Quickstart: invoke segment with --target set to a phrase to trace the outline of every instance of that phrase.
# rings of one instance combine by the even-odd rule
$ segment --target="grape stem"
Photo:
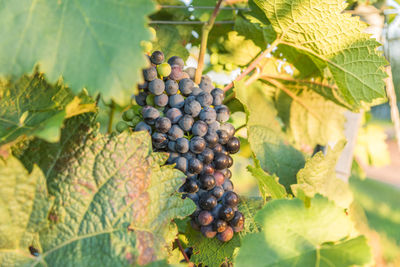
[[[195,83],[198,84],[200,83],[202,73],[204,66],[204,59],[206,51],[207,46],[208,36],[213,26],[219,11],[220,5],[221,7],[222,0],[218,0],[218,1],[210,18],[207,23],[204,24],[202,28],[202,35],[199,54],[198,59],[198,65],[195,74]]]
[[[176,240],[175,240],[177,245],[183,256],[186,262],[188,263],[190,262],[189,258],[185,252],[183,248],[181,243],[180,242],[178,238],[176,238]]]
[[[235,80],[226,86],[225,86],[223,90],[226,92],[234,86],[234,82],[240,81],[241,80],[248,74],[258,66],[258,65],[261,61],[263,59],[268,55],[279,45],[280,41],[280,40],[278,37],[273,43],[258,56],[254,59],[251,63]]]

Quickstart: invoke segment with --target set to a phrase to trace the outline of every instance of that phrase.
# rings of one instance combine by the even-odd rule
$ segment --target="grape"
[[[201,226],[206,226],[211,224],[214,218],[213,218],[212,214],[208,211],[201,211],[198,216],[197,219],[197,220]]]
[[[211,133],[216,133],[220,128],[220,123],[217,121],[215,121],[209,124],[208,132]]]
[[[183,137],[184,135],[184,133],[181,128],[177,125],[173,125],[168,132],[168,136],[170,140],[175,141],[178,139]]]
[[[191,93],[194,86],[194,84],[192,80],[188,78],[186,78],[179,81],[179,90],[183,96],[189,96]]]
[[[145,106],[146,105],[146,101],[147,95],[145,92],[140,92],[139,94],[135,96],[135,100],[137,104],[141,106]]]
[[[227,206],[223,206],[220,211],[219,216],[222,219],[226,221],[231,221],[229,220],[233,219],[235,212],[232,208],[233,207]]]
[[[129,128],[128,124],[123,121],[119,121],[116,125],[116,130],[121,133],[122,132],[128,129]]]
[[[228,163],[227,168],[228,168],[232,167],[233,163],[233,158],[229,155],[227,155],[228,159]]]
[[[200,120],[195,122],[192,128],[192,132],[194,135],[202,137],[206,135],[208,128],[207,124],[204,122]]]
[[[184,185],[185,191],[189,193],[194,193],[198,191],[199,189],[199,187],[197,181],[194,179],[187,179]]]
[[[189,151],[187,153],[181,154],[188,160],[189,160],[196,157],[197,156],[193,153]]]
[[[227,229],[228,225],[226,221],[222,220],[219,219],[214,222],[214,227],[215,231],[217,231],[219,233],[223,232]]]
[[[196,158],[192,158],[189,160],[189,164],[188,171],[191,173],[199,174],[202,171],[203,167],[203,163],[199,160]]]
[[[219,137],[219,143],[223,145],[227,144],[228,140],[229,140],[229,136],[227,132],[223,130],[218,130],[217,133]]]
[[[210,133],[208,130],[208,133],[204,138],[207,142],[208,147],[213,148],[218,144],[219,137],[218,136],[214,131],[214,133]]]
[[[211,105],[213,101],[212,95],[208,93],[203,91],[198,95],[197,95],[196,99],[200,104],[203,107],[207,107]]]
[[[162,77],[168,77],[171,73],[172,70],[170,65],[167,63],[163,63],[158,66],[157,65],[157,70],[158,74]]]
[[[168,144],[168,142],[167,135],[166,135],[162,133],[154,132],[152,135],[152,140],[154,147],[155,147],[159,149],[166,148]]]
[[[214,167],[213,169],[212,165],[208,164],[204,165],[203,166],[202,174],[208,174],[210,175],[214,173]]]
[[[217,205],[217,199],[213,196],[208,194],[204,194],[200,197],[199,202],[199,204],[202,209],[210,211],[211,210]],[[233,215],[232,216],[233,218]]]
[[[191,100],[193,101],[187,101],[184,106],[184,109],[185,113],[194,117],[197,117],[199,114],[201,110],[201,105],[195,100]]]
[[[227,168],[229,161],[228,156],[222,153],[219,153],[215,154],[213,162],[215,167],[217,170],[221,170]]]
[[[192,67],[189,67],[183,70],[189,75],[190,79],[194,80],[195,76],[196,68]]]
[[[213,123],[216,119],[217,115],[214,109],[209,107],[205,107],[207,108],[202,109],[199,115],[200,120],[201,120],[209,124]]]
[[[165,117],[160,117],[156,120],[155,124],[155,128],[158,132],[162,133],[166,133],[170,130],[171,126],[171,122],[169,118]]]
[[[170,119],[171,123],[176,124],[182,116],[182,112],[178,109],[176,108],[173,108],[169,109],[166,113],[166,117],[168,117]]]
[[[210,175],[201,175],[199,179],[200,183],[200,187],[205,190],[210,190],[215,187],[216,182],[214,176]]]
[[[244,225],[244,217],[242,213],[238,211],[235,211],[235,214],[233,218],[229,223],[232,227],[236,227],[242,225]]]
[[[177,56],[174,56],[168,59],[168,64],[170,64],[172,66],[177,65],[182,69],[184,67],[184,63],[183,59]]]
[[[140,122],[136,125],[135,130],[136,131],[148,131],[151,135],[152,130],[151,127],[144,122],[142,122],[144,121]]]
[[[142,109],[142,115],[144,119],[148,119],[153,120],[157,119],[160,115],[159,111],[153,107],[147,106],[146,107]]]
[[[123,116],[123,120],[127,121],[131,121],[135,116],[135,112],[131,109],[128,110],[124,112],[122,118]]]
[[[177,152],[176,149],[176,142],[174,141],[169,141],[168,144],[168,148],[170,152]]]
[[[223,196],[224,192],[225,192],[221,186],[215,186],[212,191],[212,195],[217,199],[219,199]]]
[[[213,149],[214,155],[218,153],[222,153],[224,150],[223,146],[221,144],[217,143],[214,147]]]
[[[231,137],[228,141],[226,145],[226,147],[227,151],[231,154],[234,154],[238,152],[240,148],[240,142],[238,138],[236,137]]]
[[[188,140],[185,138],[178,138],[176,141],[176,143],[175,148],[177,152],[182,153],[187,153],[189,150],[189,140]]]
[[[145,80],[150,82],[151,81],[152,81],[157,78],[157,72],[155,67],[149,67],[151,68],[144,69],[143,72],[143,76]]]
[[[211,91],[212,98],[213,96],[213,101],[212,105],[216,106],[221,105],[222,105],[224,98],[224,93],[221,89],[217,88],[216,88]]]
[[[160,51],[154,51],[150,57],[150,61],[154,64],[156,65],[160,65],[164,60],[164,54]]]
[[[216,185],[219,186],[223,185],[223,184],[225,181],[225,177],[222,172],[218,171],[216,171],[214,172],[214,176],[216,183]]]
[[[177,153],[170,153],[169,157],[167,161],[167,162],[171,164],[175,162],[175,161],[179,156],[179,154]]]
[[[183,96],[179,94],[174,94],[176,95],[171,95],[169,98],[169,103],[168,103],[170,107],[177,108],[182,108],[184,106],[185,100]]]
[[[200,229],[201,233],[207,238],[214,238],[217,234],[217,232],[213,231],[213,230],[211,225],[207,225],[209,226],[202,226]]]
[[[217,117],[217,121],[220,122],[227,122],[225,121],[229,120],[229,109],[224,105],[219,105],[221,106],[216,106]]]
[[[205,148],[203,152],[202,153],[198,155],[198,159],[202,161],[205,164],[210,164],[213,160],[214,156],[214,152],[209,148]]]
[[[187,159],[183,157],[179,157],[177,158],[176,158],[174,162],[176,163],[176,166],[175,167],[179,170],[185,173],[187,171],[187,167],[188,163]]]
[[[191,139],[189,147],[191,152],[196,153],[194,154],[199,154],[203,152],[206,147],[206,143],[204,139],[201,137],[195,136],[197,137],[195,137]]]
[[[225,123],[221,125],[220,126],[220,130],[222,130],[226,131],[229,137],[233,137],[235,133],[235,129],[233,125],[229,123]]]
[[[217,234],[217,238],[222,242],[227,242],[233,238],[233,234],[234,234],[232,227],[228,226],[227,226],[226,230],[222,232]]]
[[[179,86],[177,82],[173,80],[167,80],[165,83],[165,90],[168,95],[174,95],[178,92]]]
[[[239,201],[239,198],[237,194],[232,191],[228,191],[224,196],[224,203],[225,205],[233,207],[238,205]]]
[[[202,92],[204,91],[198,87],[194,87],[192,90],[191,96],[192,95],[193,96],[197,96],[198,95]]]
[[[162,95],[157,95],[154,97],[154,101],[155,105],[160,106],[158,107],[163,107],[167,105],[168,104],[168,100],[169,100],[167,95],[165,94],[160,94]]]
[[[228,169],[223,169],[225,170],[221,170],[221,171],[226,179],[230,179],[232,176],[232,172]]]
[[[178,123],[181,128],[185,131],[190,131],[192,128],[194,121],[193,117],[189,115],[184,115],[179,121]]]
[[[225,191],[231,191],[233,190],[233,186],[232,182],[228,179],[226,179],[222,186]]]
[[[206,92],[210,93],[214,88],[212,84],[212,83],[211,79],[207,76],[202,76],[201,81],[199,87]]]
[[[169,76],[169,79],[177,81],[181,80],[183,78],[183,74],[182,69],[180,66],[176,65],[172,65],[171,68],[171,72]]]
[[[160,79],[157,78],[157,79],[152,80],[149,84],[149,90],[152,94],[156,95],[160,95],[164,92],[165,88],[165,86],[164,82]]]

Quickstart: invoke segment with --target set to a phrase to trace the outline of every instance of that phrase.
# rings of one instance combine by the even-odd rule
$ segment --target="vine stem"
[[[190,260],[186,253],[185,252],[183,248],[181,243],[180,242],[178,238],[176,238],[176,241],[175,239],[177,246],[178,244],[178,247],[184,257],[185,260],[188,264],[190,261]]]
[[[219,11],[220,5],[221,7],[222,0],[218,0],[218,1],[210,18],[207,23],[204,24],[202,28],[202,35],[199,54],[198,61],[198,66],[195,73],[195,83],[198,84],[200,83],[202,73],[204,66],[204,59],[206,51],[207,46],[208,36],[213,26]]]
[[[107,132],[110,133],[112,132],[113,118],[114,118],[115,110],[115,103],[112,99],[110,106],[110,109],[109,116]]]
[[[400,123],[399,112],[397,104],[396,94],[394,88],[394,84],[393,84],[391,67],[389,66],[385,68],[388,75],[386,79],[386,87],[387,95],[389,99],[390,108],[391,112],[391,117],[394,124],[395,131],[397,142],[398,147],[400,150]]]
[[[278,44],[279,46],[280,40],[281,39],[276,39],[271,45],[258,56],[254,59],[251,63],[235,80],[226,86],[223,89],[225,92],[233,87],[235,81],[239,81],[241,80],[254,69],[255,69],[262,59],[272,52],[273,49],[277,47]]]

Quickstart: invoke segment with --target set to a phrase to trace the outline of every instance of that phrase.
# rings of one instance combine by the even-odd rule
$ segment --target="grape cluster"
[[[191,216],[192,227],[208,238],[216,237],[223,242],[227,242],[232,238],[234,233],[242,230],[244,226],[244,218],[237,208],[239,197],[233,190],[233,185],[230,179],[232,174],[229,169],[234,162],[230,155],[239,152],[240,142],[238,138],[234,136],[235,128],[228,121],[230,114],[228,107],[223,105],[224,93],[221,89],[213,87],[210,77],[203,76],[198,87],[193,81],[194,70],[190,68],[184,71],[184,61],[179,57],[175,56],[170,58],[167,63],[163,63],[164,59],[163,53],[157,50],[150,56],[151,66],[143,71],[145,82],[139,86],[139,94],[135,97],[138,105],[142,106],[141,112],[142,120],[133,127],[135,131],[147,131],[151,134],[154,151],[170,152],[167,164],[175,164],[175,167],[185,173],[187,177],[185,183],[180,189],[184,196],[193,200],[197,204],[197,209]],[[127,121],[133,120],[134,110],[127,110],[122,117]],[[120,132],[129,126],[120,124],[116,127]]]

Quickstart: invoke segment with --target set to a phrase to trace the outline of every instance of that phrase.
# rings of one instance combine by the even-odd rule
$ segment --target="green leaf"
[[[246,199],[241,197],[241,202],[238,207],[245,217],[245,226],[243,231],[234,235],[233,239],[225,243],[220,242],[217,238],[209,239],[205,238],[200,232],[196,231],[188,224],[185,234],[188,240],[188,246],[193,248],[193,254],[190,261],[196,264],[201,263],[210,267],[219,267],[224,262],[232,262],[234,256],[238,248],[241,244],[241,238],[249,233],[258,232],[260,229],[259,225],[254,221],[254,215],[262,206],[263,201],[259,199],[251,198]]]
[[[312,197],[316,194],[320,194],[325,196],[334,201],[339,206],[348,209],[353,200],[353,197],[347,183],[336,177],[335,167],[338,159],[345,145],[345,141],[338,142],[333,150],[329,148],[326,156],[321,152],[319,152],[306,161],[305,167],[298,172],[297,179],[298,184],[292,185],[292,190],[296,196],[299,189],[301,189],[307,197]]]
[[[36,165],[30,175],[22,164],[14,157],[8,157],[6,161],[0,160],[0,220],[2,223],[0,225],[0,266],[27,266],[34,263],[35,259],[31,254],[29,250],[30,246],[36,246],[39,241],[39,237],[38,232],[47,226],[47,216],[51,201],[48,197],[46,188],[45,179],[40,169]]]
[[[318,195],[312,199],[308,209],[301,200],[297,199],[288,200],[286,199],[274,200],[268,203],[264,207],[256,216],[256,221],[262,225],[262,232],[248,235],[243,239],[243,243],[236,258],[236,266],[318,266],[322,267],[363,265],[371,262],[372,257],[365,237],[361,236],[356,237],[353,232],[353,225],[351,219],[344,213],[343,209],[339,208],[322,196]]]
[[[287,126],[296,143],[300,146],[307,145],[314,148],[317,145],[326,145],[330,142],[336,142],[344,138],[344,128],[345,118],[343,114],[345,110],[331,101],[327,100],[323,97],[311,90],[301,90],[297,89],[291,90],[291,88],[286,87],[287,89],[292,91],[292,94],[296,97],[291,97],[284,92],[280,91],[279,101],[283,101],[283,105],[279,102],[277,102],[277,108],[279,112],[285,114],[282,118]],[[289,107],[287,102],[290,102]]]
[[[40,255],[35,262],[43,261],[49,266],[65,266],[64,262],[75,266],[129,266],[135,263],[143,265],[158,260],[164,259],[177,233],[177,226],[171,222],[175,218],[184,218],[194,211],[195,205],[190,199],[182,200],[177,191],[184,181],[185,175],[171,166],[159,167],[165,163],[166,154],[152,153],[150,136],[144,132],[131,133],[125,132],[119,135],[102,135],[93,130],[89,130],[91,124],[85,123],[82,115],[67,122],[76,125],[76,132],[71,132],[72,126],[67,124],[63,132],[64,136],[59,144],[60,148],[50,147],[44,142],[30,144],[30,151],[34,150],[39,155],[46,153],[56,154],[56,158],[31,155],[31,161],[38,162],[46,173],[46,178],[51,180],[50,187],[55,200],[48,216],[51,225],[40,232]],[[28,155],[21,154],[23,159],[27,159]],[[103,248],[99,257],[99,247]]]
[[[275,89],[259,82],[255,82],[246,87],[243,82],[235,83],[236,98],[244,105],[248,118],[247,124],[248,134],[248,139],[252,150],[259,161],[262,169],[271,174],[276,174],[279,178],[279,182],[285,186],[287,190],[290,190],[290,184],[296,183],[296,174],[304,165],[304,158],[301,152],[296,149],[285,142],[285,136],[281,129],[281,127],[276,119],[277,112],[272,99],[275,93]]]
[[[247,167],[248,171],[256,178],[258,182],[258,186],[263,200],[266,200],[267,197],[271,197],[272,199],[276,199],[285,198],[287,194],[285,188],[280,184],[279,183],[279,178],[275,175],[272,176],[266,173],[261,167],[259,162],[256,158],[255,161],[255,167],[251,166]]]
[[[263,35],[263,31],[262,27],[255,23],[252,23],[245,19],[239,16],[238,16],[236,20],[235,21],[235,30],[241,35],[246,37],[246,39],[252,40],[254,43],[262,49],[265,49],[267,45]]]
[[[30,136],[37,136],[49,141],[55,142],[59,139],[61,126],[65,117],[71,117],[83,113],[96,110],[95,104],[85,93],[81,93],[79,97],[74,97],[69,88],[64,86],[60,81],[55,85],[50,84],[44,79],[43,74],[36,73],[30,76],[23,76],[16,81],[3,81],[0,85],[0,145],[14,140],[23,135]]]
[[[345,100],[350,104],[360,106],[364,101],[369,103],[377,98],[381,98],[385,96],[383,79],[385,75],[383,68],[387,61],[375,50],[379,44],[363,31],[367,26],[357,18],[342,12],[346,5],[346,2],[339,0],[318,1],[304,0],[281,1],[275,0],[270,1],[254,0],[257,5],[264,11],[270,22],[280,44],[293,48],[304,54],[309,56],[320,69],[322,73],[328,68]]]
[[[153,43],[153,50],[158,50],[162,51],[167,59],[173,56],[179,56],[185,60],[188,58],[189,54],[188,50],[185,47],[185,40],[189,39],[188,37],[191,32],[187,32],[184,28],[166,25],[161,25],[156,28],[156,32],[157,36],[156,40]]]
[[[17,76],[31,72],[35,64],[39,64],[40,68],[46,75],[50,82],[56,82],[61,76],[76,94],[85,86],[92,96],[100,91],[105,100],[113,99],[120,104],[125,103],[129,100],[132,89],[141,79],[141,69],[147,65],[140,44],[141,40],[148,40],[150,36],[149,31],[144,26],[147,21],[146,16],[154,11],[153,1],[143,0],[131,1],[127,0],[93,1],[89,2],[75,1],[24,0],[20,1],[5,0],[0,2],[0,34],[8,38],[0,43],[0,74]]]

